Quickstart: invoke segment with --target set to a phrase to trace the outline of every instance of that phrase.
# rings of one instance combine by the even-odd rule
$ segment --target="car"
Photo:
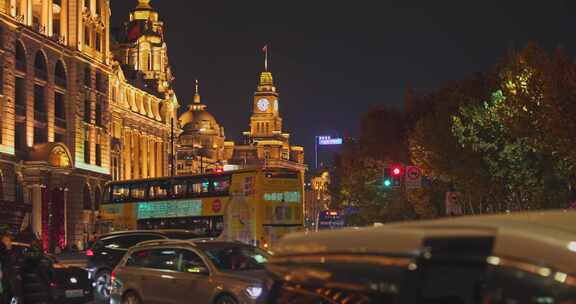
[[[111,272],[122,258],[129,248],[143,241],[163,239],[192,239],[200,237],[193,232],[186,230],[178,230],[138,230],[114,232],[99,236],[94,242],[86,251],[87,261],[86,266],[90,273],[90,277],[94,279],[95,283],[95,295],[98,300],[104,300],[109,297],[110,281]]]
[[[88,303],[93,301],[93,286],[87,271],[79,267],[69,266],[60,263],[55,256],[48,254],[43,254],[50,263],[48,270],[52,272],[51,280],[48,284],[44,283],[37,273],[25,267],[21,267],[24,303],[42,303],[48,301],[47,296],[51,298],[51,302],[65,304],[75,304]],[[22,259],[25,263],[25,257],[30,247],[29,243],[13,242],[12,245]]]
[[[275,251],[267,266],[274,283],[269,295],[269,303],[277,304],[296,303],[543,303],[576,304],[576,212],[555,211],[464,217],[384,225],[377,227],[288,235],[275,247]]]
[[[186,303],[192,301],[199,304],[250,304],[265,303],[266,295],[271,283],[265,270],[265,265],[270,257],[269,253],[256,247],[238,242],[214,241],[193,241],[160,240],[145,242],[131,248],[112,273],[111,304],[168,303]]]

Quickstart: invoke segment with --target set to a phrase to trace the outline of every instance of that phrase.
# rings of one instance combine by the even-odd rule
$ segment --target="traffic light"
[[[392,181],[391,171],[390,168],[385,168],[383,174],[383,185],[385,188],[389,188],[391,187],[393,182]]]
[[[391,168],[392,176],[395,178],[397,178],[401,176],[402,174],[403,168],[399,165],[392,165]]]
[[[401,186],[402,180],[403,174],[404,176],[403,167],[399,164],[394,164],[390,166],[390,170],[392,174],[392,187],[397,188],[399,188]]]

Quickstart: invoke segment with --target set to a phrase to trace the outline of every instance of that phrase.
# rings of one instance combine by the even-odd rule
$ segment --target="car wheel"
[[[215,304],[238,304],[238,301],[233,297],[229,295],[220,295],[215,302]]]
[[[106,300],[110,297],[111,283],[111,275],[109,271],[105,270],[99,272],[98,273],[95,278],[95,295],[98,300]]]
[[[125,294],[122,300],[122,304],[138,304],[142,303],[140,300],[140,299],[136,294],[132,292],[129,292]]]

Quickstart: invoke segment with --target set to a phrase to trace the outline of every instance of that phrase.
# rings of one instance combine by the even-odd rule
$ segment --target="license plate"
[[[65,293],[66,298],[74,298],[83,297],[84,295],[84,291],[81,289],[75,289],[73,290],[66,290]]]

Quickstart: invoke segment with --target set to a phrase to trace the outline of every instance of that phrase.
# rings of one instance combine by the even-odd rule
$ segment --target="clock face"
[[[279,100],[275,99],[273,105],[275,113],[276,112],[278,112],[278,101]]]
[[[259,100],[258,99],[257,106],[260,111],[267,111],[269,106],[269,101],[267,99],[263,98]]]

